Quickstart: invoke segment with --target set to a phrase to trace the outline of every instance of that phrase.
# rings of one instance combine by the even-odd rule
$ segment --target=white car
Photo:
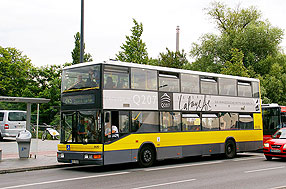
[[[12,110],[0,110],[0,140],[2,140],[4,136],[5,137],[16,137],[19,132],[25,130],[26,128],[26,111]]]

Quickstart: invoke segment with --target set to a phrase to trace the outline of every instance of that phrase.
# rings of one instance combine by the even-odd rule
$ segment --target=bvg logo
[[[167,93],[164,93],[161,97],[161,108],[170,108],[171,106],[171,100],[170,95],[169,97]]]
[[[160,93],[159,94],[159,109],[161,109],[172,110],[173,108],[173,94],[171,93],[166,92],[162,92]]]

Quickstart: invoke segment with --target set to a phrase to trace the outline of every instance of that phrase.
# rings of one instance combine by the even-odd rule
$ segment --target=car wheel
[[[141,167],[148,167],[152,166],[155,160],[155,153],[152,147],[148,145],[144,146],[142,146],[144,147],[140,150],[138,158],[138,162]]]
[[[227,140],[225,146],[225,157],[228,159],[234,158],[236,155],[236,146],[234,141],[232,140]]]
[[[267,161],[271,161],[272,160],[272,156],[265,156],[265,157]]]
[[[3,141],[3,138],[0,132],[0,141]]]

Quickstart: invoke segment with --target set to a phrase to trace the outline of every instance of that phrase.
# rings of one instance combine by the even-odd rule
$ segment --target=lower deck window
[[[181,114],[178,112],[160,112],[160,131],[163,132],[177,131],[181,131]]]
[[[159,113],[157,112],[139,111],[132,111],[132,124],[131,131],[134,132],[158,132],[159,130]]]
[[[202,114],[202,129],[205,130],[219,130],[219,119],[217,115],[215,114]]]
[[[201,130],[200,124],[201,126],[200,115],[198,114],[182,114],[182,130],[185,131],[197,131]]]
[[[252,115],[239,115],[239,125],[240,129],[254,129],[254,124]]]
[[[238,129],[238,113],[221,113],[219,114],[220,120],[220,129],[223,130],[234,129]]]

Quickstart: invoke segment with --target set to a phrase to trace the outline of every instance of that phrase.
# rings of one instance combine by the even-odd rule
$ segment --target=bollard
[[[2,149],[0,149],[0,161],[2,161]]]

